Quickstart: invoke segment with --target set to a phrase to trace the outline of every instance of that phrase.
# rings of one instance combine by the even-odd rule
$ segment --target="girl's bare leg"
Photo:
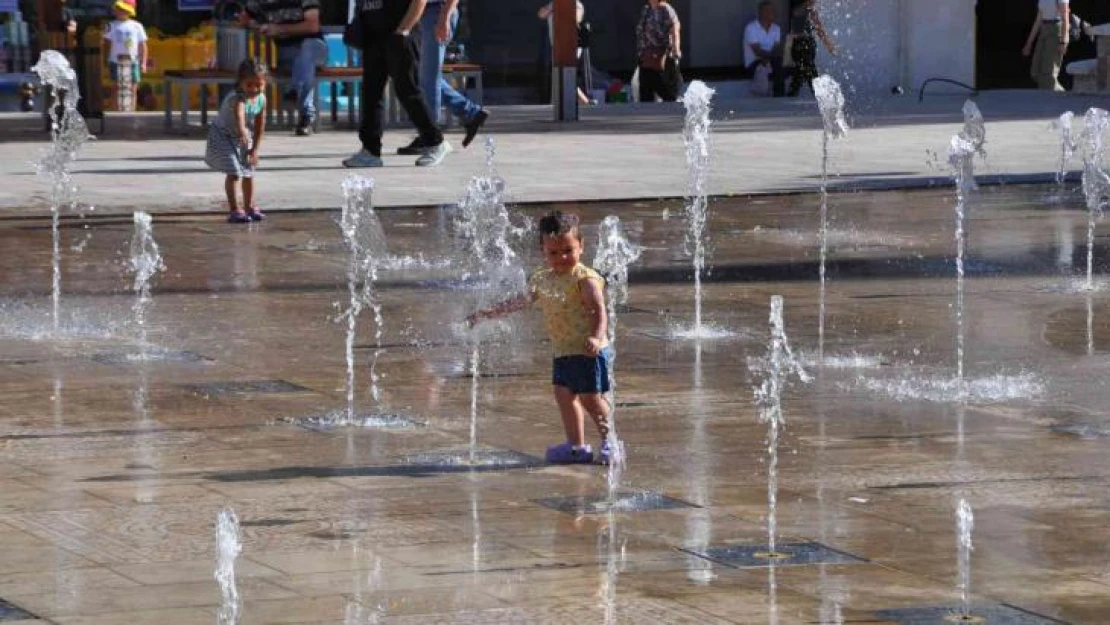
[[[229,212],[234,213],[239,212],[239,209],[237,201],[236,184],[238,180],[237,176],[228,175],[225,179],[225,191],[228,200]]]
[[[242,179],[243,209],[249,211],[253,209],[254,205],[253,196],[254,198],[253,181],[253,177],[245,177]]]

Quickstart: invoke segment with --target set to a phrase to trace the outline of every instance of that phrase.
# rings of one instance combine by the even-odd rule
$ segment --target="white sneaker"
[[[445,138],[441,143],[428,149],[425,153],[418,158],[415,165],[421,167],[435,166],[441,163],[446,156],[453,151],[451,146]]]
[[[363,149],[341,162],[346,168],[365,168],[382,167],[384,163],[381,157],[373,155],[368,151]]]

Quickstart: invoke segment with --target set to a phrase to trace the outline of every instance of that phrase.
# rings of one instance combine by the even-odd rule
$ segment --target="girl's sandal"
[[[227,219],[228,223],[249,223],[251,219],[247,212],[240,209],[238,210],[229,212]]]

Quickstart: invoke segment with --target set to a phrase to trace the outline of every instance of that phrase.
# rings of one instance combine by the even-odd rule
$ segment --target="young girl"
[[[566,442],[547,448],[547,461],[555,463],[588,463],[593,461],[592,449],[584,440],[584,412],[588,412],[596,424],[601,438],[600,461],[605,464],[609,461],[608,432],[609,403],[604,394],[610,390],[609,372],[615,355],[607,340],[607,318],[603,294],[604,280],[596,271],[580,262],[583,250],[578,217],[556,211],[542,218],[539,223],[541,244],[548,267],[533,274],[528,283],[528,293],[505,301],[470,315],[467,320],[472,325],[482,319],[500,317],[526,308],[535,302],[541,309],[554,351],[553,376],[554,393],[566,433]]]
[[[206,150],[205,162],[213,169],[226,174],[225,185],[229,208],[228,222],[243,223],[262,220],[265,214],[253,204],[254,186],[253,182],[254,170],[259,161],[258,150],[264,131],[265,119],[263,114],[266,104],[264,93],[268,72],[264,63],[255,59],[246,59],[239,65],[236,88],[222,102],[217,118],[210,126]],[[241,205],[237,203],[236,184],[241,178],[243,201]]]

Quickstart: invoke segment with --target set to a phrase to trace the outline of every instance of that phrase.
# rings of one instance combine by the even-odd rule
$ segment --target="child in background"
[[[105,28],[103,38],[109,44],[104,47],[105,60],[112,80],[112,102],[119,102],[118,84],[120,80],[119,73],[119,62],[124,59],[131,61],[131,90],[129,101],[134,104],[142,73],[148,66],[147,36],[143,25],[134,19],[136,12],[135,0],[117,0],[113,6],[113,12],[116,18]]]
[[[223,101],[216,119],[210,126],[206,149],[205,162],[210,167],[225,174],[225,188],[229,206],[228,223],[244,223],[264,220],[264,214],[254,203],[254,170],[259,161],[258,151],[264,131],[266,102],[264,93],[268,72],[266,65],[257,59],[246,59],[239,66],[236,87]],[[241,179],[243,200],[241,205],[237,203],[236,186]]]
[[[551,463],[589,463],[593,461],[592,447],[584,442],[584,413],[588,412],[597,426],[602,442],[599,455],[602,463],[609,462],[608,431],[609,404],[605,395],[610,389],[610,374],[614,353],[607,340],[607,317],[604,299],[604,279],[593,269],[581,263],[583,245],[577,216],[556,211],[542,218],[539,223],[540,240],[548,267],[532,274],[528,284],[529,292],[470,315],[467,320],[472,325],[483,319],[500,317],[526,308],[535,302],[541,309],[554,351],[553,376],[554,395],[559,408],[566,434],[566,442],[548,448],[546,458]]]

